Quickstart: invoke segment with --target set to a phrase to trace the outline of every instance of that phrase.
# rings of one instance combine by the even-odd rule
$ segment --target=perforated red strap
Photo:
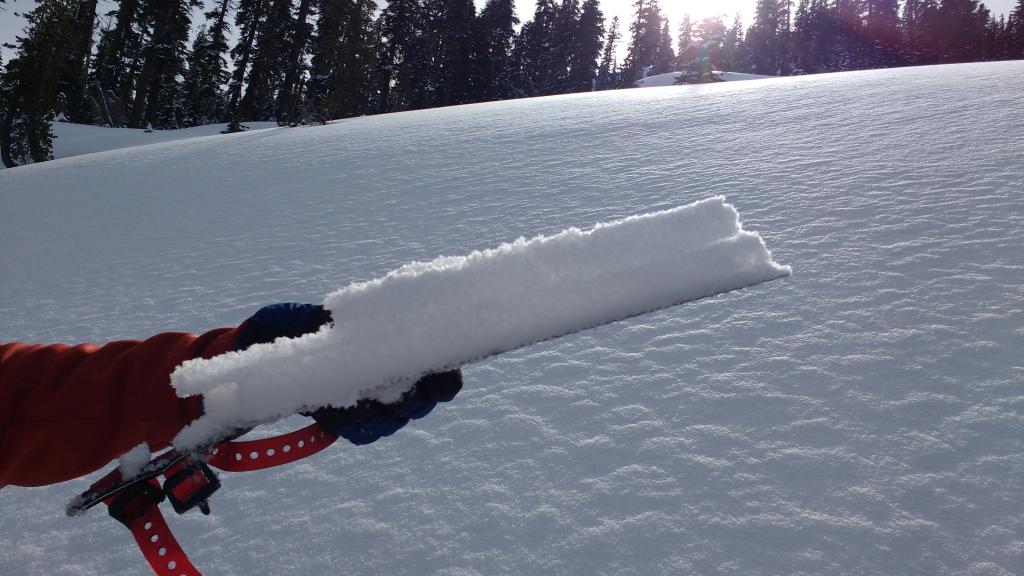
[[[151,504],[138,517],[130,522],[128,526],[140,550],[157,576],[201,576],[201,572],[191,563],[186,554],[174,537],[157,505]],[[109,505],[111,501],[105,501]]]
[[[156,576],[201,576],[173,536],[159,508],[159,504],[165,497],[156,478],[144,479],[145,485],[134,484],[125,491],[114,494],[103,501],[112,509],[111,515],[126,524]],[[259,470],[293,462],[314,454],[333,444],[338,439],[317,424],[313,424],[304,428],[284,435],[256,440],[223,442],[211,451],[207,464],[230,472]],[[112,487],[121,479],[116,469],[92,487],[91,491]],[[166,476],[172,476],[185,465],[178,462],[164,471]],[[174,454],[169,453],[163,457],[173,461]]]
[[[319,452],[332,444],[337,438],[323,429],[319,424],[314,424],[287,434],[263,439],[242,441],[228,441],[220,444],[212,452],[208,464],[225,471],[234,472],[259,470],[293,462]]]

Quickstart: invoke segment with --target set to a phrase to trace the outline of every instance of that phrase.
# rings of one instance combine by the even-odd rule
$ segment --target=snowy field
[[[204,574],[569,575],[1024,575],[1024,146],[1022,140],[1024,61],[865,72],[552,97],[353,119],[322,127],[278,128],[78,156],[0,172],[0,340],[98,341],[236,324],[264,304],[284,300],[317,301],[349,282],[377,277],[405,263],[680,205],[723,193],[793,276],[553,341],[468,366],[465,389],[454,401],[393,436],[365,448],[338,444],[312,458],[278,470],[224,475],[225,488],[212,499],[213,516],[169,517],[178,538]],[[64,516],[64,503],[93,480],[83,479],[48,488],[0,490],[0,575],[144,575],[149,570],[126,530],[100,510],[72,520]]]
[[[209,136],[217,134],[226,128],[228,124],[215,124],[176,130],[154,130],[147,132],[143,129],[116,129],[94,126],[58,122],[53,125],[54,138],[53,143],[53,152],[56,159],[102,151]],[[252,130],[276,127],[275,122],[252,122],[244,125]],[[5,167],[0,164],[0,171]]]

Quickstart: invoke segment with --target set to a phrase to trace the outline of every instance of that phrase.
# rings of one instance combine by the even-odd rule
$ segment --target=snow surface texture
[[[71,158],[2,172],[0,183],[0,340],[98,341],[236,324],[268,302],[314,300],[347,282],[376,278],[406,262],[468,252],[524,235],[557,233],[569,225],[605,221],[725,194],[794,276],[516,351],[466,367],[464,391],[451,403],[372,446],[338,445],[294,465],[264,472],[225,474],[211,514],[168,518],[179,540],[207,575],[383,574],[401,576],[535,575],[1011,575],[1024,573],[1024,150],[1020,135],[1024,62],[903,69],[565,96],[353,119],[323,127],[265,130]],[[48,488],[0,490],[0,575],[148,575],[128,532],[101,510],[69,520],[63,505],[100,474]],[[309,421],[298,417],[267,429],[280,432]]]
[[[205,414],[175,438],[175,446],[189,448],[202,445],[231,431],[323,406],[347,407],[366,397],[394,403],[416,378],[530,344],[788,275],[790,268],[776,265],[759,235],[742,230],[737,211],[720,196],[682,207],[601,224],[584,232],[575,227],[550,237],[522,238],[494,249],[407,264],[379,279],[352,284],[328,296],[324,305],[332,312],[335,327],[294,339],[288,338],[210,359],[188,361],[170,376],[179,396],[203,395]]]

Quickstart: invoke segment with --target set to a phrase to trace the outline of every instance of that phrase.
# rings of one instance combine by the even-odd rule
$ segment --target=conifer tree
[[[736,14],[732,26],[727,30],[723,39],[721,56],[723,69],[727,71],[746,72],[749,68],[747,62],[742,21],[739,14]]]
[[[88,92],[89,72],[97,14],[97,0],[80,0],[76,9],[73,26],[73,37],[67,57],[69,61],[68,77],[61,87],[69,104],[67,115],[70,121],[81,123],[93,121],[93,107],[89,105]]]
[[[542,94],[555,94],[572,92],[569,70],[575,47],[577,28],[580,12],[580,5],[579,0],[563,0],[561,4],[557,6],[556,16],[552,29],[550,58],[551,64],[548,70],[548,74],[543,83]]]
[[[758,0],[755,8],[754,23],[748,31],[746,37],[752,56],[752,67],[755,74],[774,75],[778,72],[779,50],[779,37],[778,4],[777,0]]]
[[[185,74],[182,88],[184,113],[184,125],[191,126],[203,125],[219,121],[224,117],[226,102],[221,85],[228,79],[225,71],[219,66],[221,59],[211,32],[202,26],[195,37],[188,59],[188,69]]]
[[[520,23],[515,13],[513,0],[487,0],[477,19],[476,30],[477,30],[474,68],[474,72],[477,100],[484,101],[521,96],[523,92],[513,84],[513,71],[512,49],[515,32],[514,26]]]
[[[422,39],[419,45],[419,50],[414,59],[414,65],[417,71],[420,86],[416,94],[415,108],[424,108],[436,106],[441,94],[441,86],[443,82],[443,62],[445,47],[446,24],[447,14],[447,0],[421,0],[423,4],[420,32]]]
[[[899,29],[898,0],[867,0],[867,7],[866,30],[869,37],[882,49],[890,49],[899,45]]]
[[[629,50],[623,69],[625,86],[634,86],[638,80],[644,76],[656,62],[663,37],[663,23],[664,19],[658,0],[635,0],[634,6],[635,10],[633,22],[630,29],[631,35]]]
[[[604,44],[604,17],[600,9],[598,0],[584,0],[575,29],[574,39],[569,62],[569,92],[593,91],[595,87],[599,57]]]
[[[937,0],[905,0],[903,7],[902,30],[904,52],[914,63],[932,63],[935,48],[932,41],[934,28],[938,19],[938,7]]]
[[[1019,59],[1024,58],[1024,0],[1018,0],[1017,4],[1007,20],[1006,30],[1007,42],[1007,57],[1011,59]]]
[[[680,23],[677,39],[677,69],[681,71],[687,70],[695,56],[691,49],[691,45],[693,41],[693,24],[690,14],[686,13]]]
[[[318,10],[320,15],[311,48],[311,75],[307,97],[310,101],[310,107],[320,121],[363,114],[373,112],[377,69],[376,35],[373,26],[373,15],[376,11],[376,3],[372,0],[324,0]]]
[[[243,129],[241,124],[242,116],[241,102],[243,85],[248,72],[254,49],[259,28],[269,9],[270,5],[269,0],[239,0],[238,8],[236,12],[235,25],[239,35],[239,40],[230,53],[233,60],[234,66],[229,85],[228,110],[229,122],[227,132],[236,132]]]
[[[285,71],[277,97],[276,110],[276,117],[279,123],[294,123],[299,120],[300,84],[306,70],[305,57],[308,52],[309,43],[312,27],[308,20],[313,9],[313,0],[300,0],[296,15],[289,29],[284,42],[287,49],[283,63]]]
[[[476,15],[473,0],[447,0],[444,23],[443,46],[441,62],[442,72],[437,101],[438,105],[451,105],[467,103],[474,100],[475,88],[473,84],[474,32]]]
[[[113,24],[104,28],[101,32],[91,78],[92,95],[100,102],[108,123],[114,126],[123,126],[127,120],[125,113],[130,107],[141,58],[142,43],[144,38],[144,31],[141,26],[142,0],[121,0],[116,10],[108,14],[115,17]]]
[[[231,4],[230,0],[220,0],[219,4],[205,15],[210,25],[201,27],[194,40],[188,58],[188,69],[185,74],[182,89],[184,112],[184,124],[190,126],[202,125],[221,121],[226,117],[227,98],[223,87],[229,80],[225,55],[228,49],[227,40],[228,23],[227,19]]]
[[[651,73],[656,75],[671,72],[676,69],[677,61],[675,53],[673,49],[673,43],[669,26],[669,21],[665,18],[662,24],[661,33],[659,34],[657,46],[652,63],[651,64],[652,68]]]
[[[596,90],[603,90],[620,88],[621,84],[618,77],[616,47],[619,37],[620,22],[618,16],[614,16],[605,33],[606,40],[604,46],[601,60],[598,71],[595,87]]]
[[[381,59],[382,71],[387,74],[389,90],[382,105],[383,111],[410,109],[420,84],[416,75],[414,60],[419,51],[423,39],[420,33],[423,12],[421,4],[416,0],[390,0],[380,16],[381,38],[382,45],[378,51]]]
[[[178,77],[183,71],[192,8],[198,6],[198,0],[150,0],[144,4],[142,16],[140,20],[148,38],[142,50],[143,64],[136,86],[128,122],[129,127],[140,127],[159,124],[165,122],[175,114],[170,110],[179,105],[180,91]]]
[[[73,0],[41,0],[32,10],[24,15],[27,24],[23,36],[17,37],[16,55],[7,65],[0,79],[0,101],[3,105],[2,124],[0,128],[0,156],[5,166],[11,167],[22,163],[47,161],[52,158],[52,137],[51,124],[57,104],[61,80],[72,75],[70,67],[74,65],[67,57],[76,40],[76,17],[77,3]]]
[[[275,119],[277,93],[283,82],[287,57],[290,51],[288,45],[288,35],[293,24],[292,13],[292,0],[270,0],[267,16],[258,23],[251,63],[246,80],[246,89],[239,105],[239,114],[243,120],[258,120],[262,121]]]
[[[553,52],[554,40],[554,29],[557,16],[556,6],[553,0],[537,0],[533,19],[524,24],[514,45],[514,59],[517,70],[518,82],[527,96],[535,96],[545,94],[548,89],[552,69],[555,65]]]
[[[933,31],[938,41],[935,45],[939,62],[966,62],[976,60],[983,55],[981,43],[989,16],[988,11],[979,5],[978,0],[941,0],[938,9],[937,30]]]

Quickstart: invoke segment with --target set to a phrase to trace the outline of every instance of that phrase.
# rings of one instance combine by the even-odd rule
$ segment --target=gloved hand
[[[237,350],[243,350],[254,344],[261,343],[269,343],[280,337],[295,338],[318,330],[324,325],[332,322],[331,313],[321,305],[293,303],[279,303],[263,307],[241,325],[238,331]]]
[[[456,369],[451,371],[427,375],[419,380],[397,402],[385,404],[375,400],[360,400],[355,406],[344,408],[325,407],[309,414],[323,427],[336,436],[344,437],[355,445],[369,444],[382,437],[391,435],[413,419],[422,418],[432,411],[438,402],[447,402],[453,399],[462,388],[462,370]]]
[[[361,400],[355,406],[344,408],[322,408],[308,414],[330,433],[347,439],[354,444],[361,445],[371,443],[384,436],[389,436],[413,419],[421,418],[431,412],[438,403],[452,400],[462,388],[462,375],[459,368],[451,371],[427,375],[419,380],[395,403],[385,404],[375,400]],[[264,307],[240,326],[236,349],[243,350],[254,344],[272,342],[279,337],[296,337],[319,330],[325,324],[332,322],[330,311],[319,305],[292,303],[281,303]]]

